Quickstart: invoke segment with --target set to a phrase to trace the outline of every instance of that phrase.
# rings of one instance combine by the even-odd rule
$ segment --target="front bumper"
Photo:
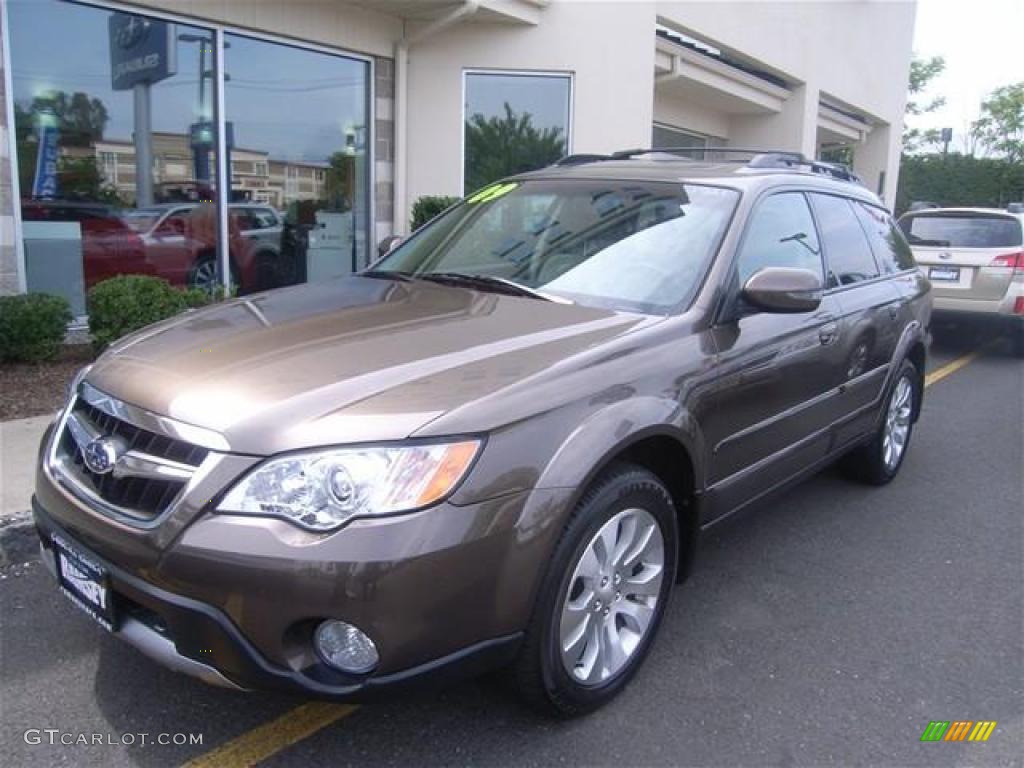
[[[93,552],[86,550],[91,557],[107,570],[119,617],[116,635],[163,665],[212,684],[238,689],[272,689],[304,693],[333,698],[360,699],[397,687],[456,679],[472,675],[509,661],[518,649],[523,633],[515,632],[474,643],[448,654],[400,671],[362,676],[346,675],[316,661],[294,668],[274,663],[253,644],[225,612],[209,604],[162,588],[132,574]],[[43,558],[51,572],[55,572],[52,537],[74,538],[33,498],[33,512],[40,539]]]

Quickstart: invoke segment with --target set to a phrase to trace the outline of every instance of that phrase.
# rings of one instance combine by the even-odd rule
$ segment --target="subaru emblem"
[[[104,436],[95,439],[88,443],[82,450],[83,461],[90,472],[101,475],[109,473],[113,470],[121,452],[119,444],[109,437]]]

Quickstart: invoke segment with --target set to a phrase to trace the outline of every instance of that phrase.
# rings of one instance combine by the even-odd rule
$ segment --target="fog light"
[[[326,620],[317,627],[314,637],[315,647],[322,660],[331,666],[347,673],[360,674],[369,672],[377,665],[379,658],[375,645],[367,635],[354,626],[338,620]]]

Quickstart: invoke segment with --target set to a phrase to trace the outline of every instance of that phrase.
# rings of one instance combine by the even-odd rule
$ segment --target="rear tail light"
[[[996,257],[989,265],[991,267],[1000,267],[1009,268],[1020,271],[1024,271],[1024,251],[1020,251],[1014,253],[1004,254]]]
[[[1013,313],[1019,315],[1024,315],[1024,295],[1016,297],[1013,309]]]

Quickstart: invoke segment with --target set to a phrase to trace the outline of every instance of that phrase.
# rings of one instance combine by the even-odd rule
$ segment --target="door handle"
[[[819,340],[822,345],[830,345],[836,342],[839,336],[839,325],[835,322],[828,322],[819,329]]]

